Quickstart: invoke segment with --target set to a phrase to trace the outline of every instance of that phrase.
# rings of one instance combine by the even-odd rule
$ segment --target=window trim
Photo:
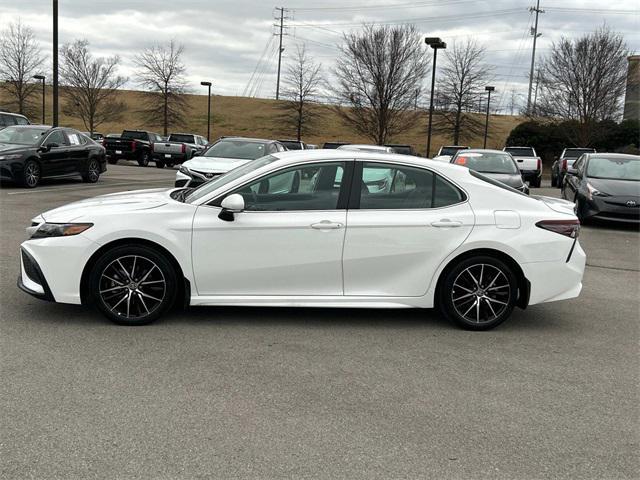
[[[221,208],[220,204],[224,198],[234,192],[247,186],[260,181],[265,178],[286,170],[322,164],[327,164],[344,163],[343,175],[336,207],[334,209],[322,210],[263,210],[259,211],[255,210],[245,210],[241,213],[273,214],[278,213],[307,212],[334,212],[348,209],[348,202],[352,181],[354,177],[354,159],[346,158],[344,159],[334,159],[323,161],[310,161],[289,165],[285,165],[278,169],[267,172],[261,176],[252,178],[246,182],[237,185],[217,195],[212,199],[199,205],[201,206]]]
[[[349,199],[348,210],[378,211],[382,212],[389,211],[433,211],[454,206],[461,205],[469,201],[469,196],[466,190],[461,187],[457,182],[453,181],[448,177],[435,170],[418,165],[399,162],[390,163],[384,160],[373,159],[361,160],[356,160],[351,186]],[[356,188],[356,182],[359,185],[362,180],[363,168],[365,163],[376,163],[394,168],[405,167],[423,170],[432,173],[434,186],[438,175],[443,179],[459,190],[463,197],[462,201],[448,205],[439,207],[419,208],[392,208],[386,209],[360,208],[360,188]],[[434,202],[435,187],[432,191],[432,206]]]

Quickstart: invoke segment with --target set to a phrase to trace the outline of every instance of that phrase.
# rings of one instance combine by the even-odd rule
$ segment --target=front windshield
[[[0,143],[9,144],[13,144],[29,146],[34,146],[38,143],[42,136],[47,130],[46,128],[30,127],[6,127],[0,131]]]
[[[192,191],[189,194],[185,199],[185,203],[192,203],[221,187],[249,173],[273,162],[279,159],[274,156],[268,155],[251,162],[247,163],[232,170],[225,174],[203,184]]]
[[[253,160],[265,156],[267,144],[260,142],[241,140],[230,140],[222,140],[216,143],[208,149],[204,155],[206,157],[212,157],[238,159]]]
[[[492,153],[466,152],[459,153],[454,163],[468,167],[469,169],[484,173],[509,174],[517,174],[518,170],[511,156],[503,153]]]
[[[607,179],[614,179],[636,181],[640,181],[640,157],[636,158],[597,157],[589,159],[587,170],[587,177]]]

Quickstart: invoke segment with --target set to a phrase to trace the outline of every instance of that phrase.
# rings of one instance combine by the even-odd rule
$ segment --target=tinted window
[[[73,145],[80,145],[84,143],[86,143],[81,140],[81,135],[77,133],[71,131],[67,131],[67,136],[70,144]]]
[[[68,143],[62,131],[60,130],[56,130],[49,135],[45,141],[45,145],[50,145],[55,144],[59,146],[68,145]]]
[[[150,138],[147,132],[135,131],[123,131],[121,138],[130,139],[146,140]]]
[[[463,150],[468,148],[469,147],[459,146],[460,147],[454,146],[451,146],[447,147],[442,147],[440,151],[439,155],[447,155],[451,156],[457,153],[458,151]]]
[[[0,114],[0,126],[7,126],[14,125],[16,124],[14,116],[5,114]]]
[[[245,203],[245,211],[290,211],[313,210],[331,210],[336,209],[344,170],[344,162],[306,165],[290,168],[264,177],[235,191],[243,196]]]
[[[433,206],[434,208],[452,205],[462,202],[464,199],[463,193],[456,187],[440,176],[436,174],[435,181],[435,189],[433,197]]]
[[[566,149],[564,153],[563,158],[571,159],[572,158],[577,158],[581,156],[582,154],[587,153],[592,153],[596,151],[593,149]]]
[[[21,125],[28,125],[29,123],[29,121],[25,118],[21,116],[17,116],[13,118],[15,119],[16,124]]]
[[[518,156],[531,157],[535,156],[534,153],[533,148],[529,147],[507,147],[506,146],[505,151],[513,155],[514,156]]]
[[[191,143],[191,144],[195,143],[193,135],[171,134],[169,137],[169,141],[173,142],[186,143]]]
[[[506,153],[490,152],[460,152],[455,158],[453,163],[467,167],[473,170],[485,173],[492,173],[515,174],[519,172],[511,155]]]

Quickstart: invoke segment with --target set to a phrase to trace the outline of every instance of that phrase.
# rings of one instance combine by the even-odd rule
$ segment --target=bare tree
[[[340,47],[341,53],[334,72],[337,78],[337,84],[334,89],[338,102],[351,108],[337,107],[336,111],[343,120],[354,127],[357,132],[369,138],[377,144],[383,145],[395,135],[404,130],[417,119],[418,112],[414,110],[416,91],[420,92],[429,64],[429,58],[425,52],[421,36],[415,27],[411,25],[377,27],[366,24],[361,31],[344,35],[344,45]]]
[[[302,134],[306,133],[318,115],[313,105],[318,94],[319,87],[322,81],[320,72],[321,66],[313,62],[306,54],[306,49],[302,47],[297,49],[293,64],[288,66],[285,75],[283,96],[287,101],[282,103],[280,107],[284,113],[281,118],[287,127],[295,129],[297,141],[301,141]]]
[[[32,29],[23,25],[19,21],[10,25],[0,33],[0,81],[4,82],[0,87],[6,91],[10,99],[10,107],[16,110],[21,114],[31,114],[33,109],[31,104],[30,98],[38,87],[37,83],[30,82],[35,74],[40,74],[44,59]]]
[[[454,42],[451,48],[445,50],[446,61],[441,70],[439,85],[440,97],[443,107],[437,116],[434,127],[435,132],[452,135],[453,144],[458,145],[461,139],[468,139],[484,133],[484,121],[466,112],[475,111],[489,79],[491,70],[484,61],[485,51],[484,47],[478,45],[476,41],[470,39],[462,43]]]
[[[553,44],[551,51],[542,63],[539,96],[537,108],[538,114],[574,121],[576,128],[570,132],[570,141],[579,146],[589,146],[597,135],[597,121],[614,118],[620,113],[621,101],[625,87],[628,50],[622,35],[613,32],[604,26],[598,30],[574,40],[563,38],[558,42]]]
[[[146,49],[134,58],[134,62],[138,68],[139,84],[148,90],[145,101],[145,107],[142,111],[148,123],[152,125],[163,126],[164,136],[168,135],[168,126],[184,124],[186,103],[183,95],[186,91],[186,83],[185,76],[186,68],[181,59],[185,47],[172,40],[166,45],[156,45]]]
[[[61,50],[61,79],[66,88],[65,92],[67,100],[63,110],[66,115],[78,117],[82,120],[87,130],[92,134],[98,126],[106,122],[116,120],[120,118],[127,105],[117,99],[117,90],[125,84],[127,78],[117,75],[117,68],[119,61],[119,57],[115,56],[107,58],[93,58],[89,50],[89,42],[85,40],[78,40],[71,44],[64,45]]]

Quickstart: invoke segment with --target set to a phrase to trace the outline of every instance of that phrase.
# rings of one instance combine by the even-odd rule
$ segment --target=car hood
[[[25,146],[26,145],[6,144],[0,143],[0,154],[21,153],[33,147]]]
[[[55,223],[62,223],[71,222],[83,217],[89,217],[93,215],[107,214],[118,215],[133,211],[156,208],[166,204],[171,200],[169,194],[173,189],[159,188],[161,189],[152,189],[132,191],[108,194],[90,198],[71,203],[45,212],[40,215],[44,221]]]
[[[212,157],[205,157],[200,156],[192,158],[192,159],[182,163],[182,166],[194,170],[209,173],[225,173],[235,168],[250,162],[252,160],[230,158]]]
[[[592,185],[597,190],[612,196],[640,196],[640,181],[592,178],[587,178],[588,183]]]
[[[523,183],[520,173],[514,174],[492,173],[478,172],[483,175],[507,185],[514,188],[518,188],[522,187]]]

